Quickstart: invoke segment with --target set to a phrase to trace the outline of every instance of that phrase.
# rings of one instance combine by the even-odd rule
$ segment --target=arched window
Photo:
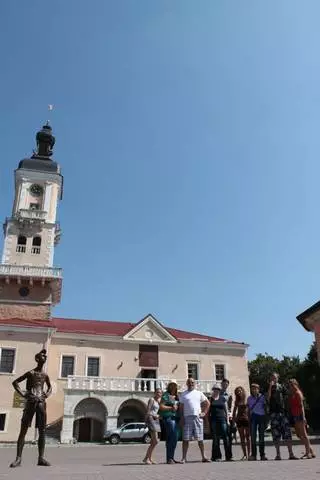
[[[41,237],[39,236],[37,236],[33,238],[32,246],[36,246],[40,247],[41,245]]]
[[[37,236],[33,238],[32,245],[31,253],[34,254],[40,254],[41,246],[41,237],[39,236]]]
[[[25,236],[21,235],[19,235],[17,241],[16,252],[19,253],[24,253],[26,250],[27,238]]]

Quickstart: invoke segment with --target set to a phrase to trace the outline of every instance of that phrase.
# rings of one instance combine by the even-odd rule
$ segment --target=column
[[[7,243],[8,239],[8,226],[7,224],[6,228],[4,241],[2,257],[2,264],[5,264],[7,260],[7,251],[8,247]]]
[[[44,199],[43,209],[46,213],[47,211],[47,221],[50,222],[50,219],[48,218],[50,214],[49,211],[50,211],[50,207],[52,192],[52,183],[50,182],[46,182],[45,186]]]
[[[17,207],[16,205],[17,210],[29,208],[28,207],[26,203],[27,194],[27,190],[30,184],[29,182],[23,182],[20,187],[20,190],[18,194],[19,196],[17,203]]]
[[[71,415],[64,415],[62,429],[60,437],[60,442],[63,444],[68,444],[73,443],[73,430],[74,416],[73,414]]]
[[[118,416],[119,415],[114,416],[110,416],[106,415],[105,426],[105,431],[112,430],[117,428]]]

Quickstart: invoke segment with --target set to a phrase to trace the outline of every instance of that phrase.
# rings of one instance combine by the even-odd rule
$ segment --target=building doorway
[[[107,413],[106,407],[100,400],[93,398],[88,398],[81,400],[75,408],[74,413],[73,438],[80,442],[99,442],[103,440],[105,429],[105,424]]]
[[[82,418],[75,421],[74,426],[73,437],[77,439],[78,442],[98,442],[102,441],[104,434],[103,424],[98,420],[91,418]]]

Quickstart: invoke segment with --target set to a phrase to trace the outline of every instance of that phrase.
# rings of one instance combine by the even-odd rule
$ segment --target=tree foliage
[[[304,394],[306,403],[306,414],[310,425],[316,429],[320,429],[320,367],[317,358],[317,354],[316,345],[313,343],[307,356],[302,362],[298,356],[284,356],[280,359],[271,356],[267,354],[258,354],[254,360],[249,362],[249,373],[250,383],[258,383],[262,391],[266,391],[272,373],[277,372],[280,376],[282,383],[286,383],[290,378],[296,378],[298,381]]]

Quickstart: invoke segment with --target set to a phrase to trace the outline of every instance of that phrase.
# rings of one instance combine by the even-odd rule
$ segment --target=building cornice
[[[47,171],[43,171],[24,169],[19,168],[15,170],[15,179],[20,181],[21,180],[29,181],[33,182],[37,180],[51,182],[59,184],[61,187],[62,181],[62,175],[59,173],[51,173]]]
[[[54,333],[54,329],[49,327],[32,327],[24,326],[26,327],[21,326],[7,325],[0,325],[0,331],[4,332],[25,333],[45,333],[50,335]]]
[[[248,344],[244,344],[229,342],[223,342],[219,341],[215,342],[210,342],[191,340],[178,340],[174,343],[170,341],[163,341],[131,340],[124,340],[122,336],[91,335],[78,333],[68,333],[56,331],[53,338],[65,338],[81,341],[89,342],[94,341],[104,343],[121,343],[125,345],[140,344],[164,346],[173,347],[171,348],[180,347],[193,348],[212,349],[216,350],[217,349],[240,350],[246,351],[249,346]]]
[[[136,345],[137,347],[142,344],[149,345],[155,345],[165,347],[172,349],[178,348],[193,349],[198,349],[206,352],[211,351],[223,350],[236,351],[241,351],[246,352],[249,346],[248,344],[242,343],[236,343],[225,341],[209,342],[193,340],[178,340],[174,343],[171,341],[167,341],[133,340],[126,340],[121,336],[113,336],[89,334],[85,334],[74,332],[59,332],[54,326],[50,327],[32,326],[17,326],[8,324],[6,325],[0,325],[0,331],[31,332],[35,333],[40,332],[47,332],[49,331],[53,339],[73,340],[80,343],[94,342],[101,343],[115,343],[125,345]]]

